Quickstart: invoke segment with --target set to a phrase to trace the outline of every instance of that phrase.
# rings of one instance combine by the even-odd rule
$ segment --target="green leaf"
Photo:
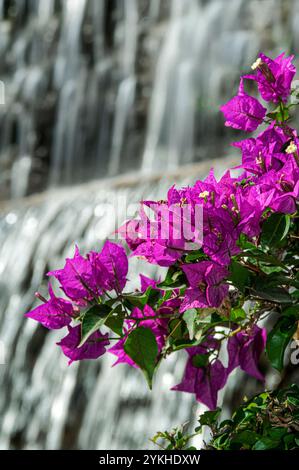
[[[183,315],[184,320],[187,326],[188,332],[189,332],[189,336],[191,340],[194,338],[195,332],[195,320],[198,315],[197,310],[195,309],[190,309],[186,311],[185,312]]]
[[[255,296],[265,300],[271,301],[276,303],[285,304],[291,304],[292,302],[292,298],[288,292],[285,289],[277,287],[271,287],[267,288],[263,286],[262,288],[251,289],[251,293]]]
[[[171,340],[179,340],[183,338],[186,328],[184,324],[180,318],[175,318],[169,322],[168,327],[170,333],[169,335]]]
[[[145,293],[127,294],[123,294],[124,300],[128,303],[135,307],[137,307],[143,309],[147,302],[147,298],[148,298],[146,291]]]
[[[293,305],[295,306],[291,306],[283,310],[282,314],[284,315],[282,316],[287,316],[296,317],[294,318],[299,319],[299,305]]]
[[[123,294],[124,302],[125,300],[126,305],[130,307],[133,306],[143,309],[145,305],[147,305],[154,306],[158,301],[162,294],[161,290],[155,289],[155,288],[151,286],[150,285],[144,293],[137,293]]]
[[[221,413],[221,409],[220,408],[216,408],[218,409],[211,411],[207,411],[202,414],[199,419],[199,422],[201,426],[206,425],[211,427],[212,426],[216,423]]]
[[[273,427],[269,429],[268,434],[268,438],[269,436],[272,440],[279,441],[288,433],[288,430],[285,428],[277,427]]]
[[[279,106],[275,108],[272,112],[267,113],[267,117],[278,122],[283,122],[289,119],[290,116],[288,108],[284,104],[280,104]]]
[[[293,317],[281,317],[276,324],[273,329],[268,336],[266,348],[267,354],[272,366],[279,371],[283,370],[284,362],[284,358],[285,350],[289,343],[297,328],[297,323],[295,322]]]
[[[201,343],[201,339],[200,338],[198,339],[191,340],[181,339],[177,339],[171,342],[171,347],[173,351],[177,351],[188,348],[192,347],[197,346]]]
[[[234,321],[244,320],[246,317],[246,313],[244,309],[239,307],[231,309],[230,316],[230,320],[236,322]]]
[[[146,291],[146,293],[147,299],[146,304],[153,307],[154,306],[155,306],[158,301],[162,295],[162,294],[161,290],[156,289],[150,286]]]
[[[286,434],[283,439],[283,442],[285,446],[285,449],[283,450],[290,450],[293,448],[299,447],[299,440],[296,440],[295,435],[293,434]]]
[[[166,290],[169,289],[186,287],[186,284],[184,280],[184,274],[181,270],[174,266],[173,266],[169,268],[165,278],[161,283],[156,286],[160,289]]]
[[[105,322],[105,325],[109,328],[115,333],[120,336],[122,336],[123,332],[123,326],[124,320],[121,316],[117,315],[112,315],[114,316],[108,316],[108,317]]]
[[[100,305],[96,305],[89,309],[84,315],[81,326],[81,341],[78,347],[83,346],[90,336],[95,332],[100,329],[100,327],[104,325],[108,317],[108,316],[112,314],[112,309],[108,306],[104,304]]]
[[[245,447],[250,448],[255,444],[259,437],[259,436],[256,432],[247,430],[243,430],[245,431],[242,431],[232,438],[231,443],[241,443],[243,448]]]
[[[248,241],[242,237],[240,237],[239,244],[243,251],[236,257],[241,258],[247,257],[250,260],[258,260],[260,264],[262,262],[275,266],[279,266],[283,269],[286,269],[286,266],[274,256],[270,254],[265,252],[258,248],[252,243]]]
[[[201,248],[200,250],[192,251],[191,253],[187,254],[185,258],[185,262],[188,263],[195,261],[199,259],[206,259],[206,255],[203,252]]]
[[[287,400],[289,404],[299,409],[299,396],[298,398],[291,396],[292,397],[287,397]]]
[[[157,359],[158,353],[158,348],[155,336],[151,330],[151,329],[143,327],[138,327],[130,333],[124,345],[124,350],[128,355],[140,368],[144,374],[151,390],[152,387],[152,381],[156,366]]]
[[[266,274],[279,273],[283,271],[283,268],[280,266],[270,266],[263,264],[265,263],[260,263],[259,266],[262,271]]]
[[[299,287],[299,282],[285,275],[278,272],[273,272],[272,270],[272,272],[262,279],[261,278],[257,278],[258,285],[261,289],[262,290],[270,286],[274,287],[281,286],[290,286]]]
[[[229,279],[233,284],[236,287],[242,292],[244,292],[245,288],[250,286],[251,281],[250,280],[251,275],[248,269],[246,268],[236,261],[232,260],[230,267],[230,275]]]
[[[270,439],[272,438],[263,437],[256,442],[252,449],[253,450],[265,450],[272,449],[277,447],[278,443],[277,441]]]
[[[289,231],[290,225],[291,220],[289,215],[278,213],[274,213],[264,222],[262,230],[261,239],[261,244],[270,247],[274,247],[278,245],[287,235]]]

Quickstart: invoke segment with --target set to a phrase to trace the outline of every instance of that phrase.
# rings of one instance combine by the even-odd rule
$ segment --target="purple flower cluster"
[[[55,297],[50,283],[49,288],[50,299],[39,306],[25,315],[39,322],[48,329],[58,329],[68,326],[68,335],[58,343],[65,355],[70,359],[69,363],[85,359],[95,359],[104,354],[109,343],[108,334],[102,334],[99,330],[92,334],[84,344],[80,347],[81,337],[81,330],[80,325],[70,326],[71,322],[77,320],[81,311],[94,304],[100,304],[103,293],[114,291],[119,294],[125,286],[128,269],[128,260],[124,248],[117,244],[107,241],[100,253],[90,252],[84,258],[76,247],[74,258],[67,259],[63,269],[47,273],[49,277],[54,277],[59,281],[61,289],[70,300]]]
[[[298,149],[299,141],[296,131],[289,126],[285,119],[271,119],[265,107],[254,97],[248,95],[244,90],[245,79],[257,82],[259,94],[266,102],[279,103],[282,114],[291,90],[291,84],[296,71],[291,59],[283,54],[273,60],[261,54],[253,66],[255,74],[241,77],[238,94],[221,108],[227,126],[247,132],[255,131],[261,124],[265,126],[259,135],[232,144],[242,151],[241,175],[235,176],[229,171],[217,182],[212,169],[206,179],[183,189],[170,188],[166,199],[162,201],[142,201],[138,218],[127,223],[118,230],[131,251],[131,255],[144,259],[149,263],[172,269],[183,279],[184,288],[174,287],[169,296],[160,283],[141,275],[141,287],[138,294],[143,295],[152,290],[159,294],[159,302],[154,306],[147,303],[141,307],[134,305],[130,308],[123,292],[127,280],[128,262],[124,247],[107,241],[100,253],[90,252],[86,257],[82,256],[77,247],[74,257],[67,260],[63,269],[48,274],[56,279],[68,300],[56,297],[50,284],[50,299],[26,315],[50,329],[68,327],[68,335],[58,343],[65,355],[72,361],[97,358],[104,353],[112,338],[98,330],[92,333],[85,343],[81,345],[80,322],[88,307],[105,303],[108,292],[113,294],[121,305],[124,300],[122,312],[122,333],[109,351],[118,358],[115,364],[126,363],[134,367],[139,367],[125,350],[126,341],[136,326],[150,329],[156,341],[159,357],[163,357],[171,336],[169,324],[171,318],[180,319],[192,309],[199,314],[229,305],[229,267],[233,257],[240,253],[240,237],[245,236],[247,240],[256,245],[260,237],[263,225],[269,214],[275,212],[290,214],[295,213],[299,192],[299,162]],[[188,359],[183,381],[173,390],[195,393],[196,399],[211,408],[216,408],[218,391],[224,387],[231,372],[237,367],[259,380],[264,380],[259,367],[259,360],[266,344],[266,331],[251,320],[244,327],[228,332],[226,346],[229,363],[224,367],[219,355],[222,341],[212,334],[193,347],[186,347]],[[189,253],[199,253],[198,257],[188,258]]]
[[[174,387],[173,390],[191,393],[195,394],[197,400],[212,409],[216,409],[218,393],[225,385],[230,374],[235,368],[239,367],[248,374],[259,380],[265,380],[258,367],[258,362],[266,344],[266,330],[255,325],[251,330],[237,333],[236,335],[229,338],[227,346],[228,354],[228,367],[225,367],[220,360],[216,358],[205,367],[198,367],[196,363],[196,357],[205,354],[210,350],[214,352],[219,350],[220,343],[213,339],[208,341],[197,347],[190,348],[187,350],[189,357],[182,382]]]

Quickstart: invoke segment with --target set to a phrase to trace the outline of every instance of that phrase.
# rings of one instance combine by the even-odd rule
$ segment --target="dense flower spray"
[[[132,256],[136,256],[166,269],[164,279],[156,280],[140,275],[141,286],[139,291],[129,292],[127,283],[128,259],[124,246],[107,241],[100,253],[90,252],[84,257],[76,247],[74,257],[66,260],[64,268],[47,274],[58,282],[65,297],[56,297],[49,283],[49,300],[37,295],[44,303],[25,315],[50,329],[68,328],[68,333],[58,344],[70,362],[86,359],[96,359],[107,351],[116,356],[116,364],[123,363],[142,370],[150,386],[155,372],[162,360],[182,349],[186,350],[188,358],[184,378],[173,390],[194,393],[197,400],[214,409],[217,405],[218,391],[224,387],[231,372],[238,367],[258,380],[265,380],[259,360],[265,351],[273,367],[279,370],[283,368],[285,348],[297,329],[299,317],[298,235],[299,231],[297,208],[299,189],[298,133],[289,125],[292,104],[288,104],[295,71],[292,59],[282,54],[273,60],[261,53],[252,68],[255,73],[241,77],[238,94],[221,107],[226,125],[249,133],[263,126],[259,134],[234,143],[242,154],[239,176],[235,176],[228,170],[218,182],[212,170],[205,180],[183,189],[171,187],[164,201],[141,201],[138,218],[127,222],[119,231],[120,236],[126,241]],[[267,110],[257,98],[248,95],[245,91],[246,79],[255,81],[262,100],[274,104],[274,109]],[[279,316],[278,322],[267,332],[263,321],[274,312]],[[223,347],[227,353],[227,365],[223,360]]]

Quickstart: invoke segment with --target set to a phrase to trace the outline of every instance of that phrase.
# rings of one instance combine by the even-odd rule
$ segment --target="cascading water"
[[[261,47],[276,49],[279,40],[282,48],[296,50],[296,43],[291,44],[291,37],[296,39],[296,24],[294,20],[299,8],[297,1],[267,0],[211,0],[100,0],[26,0],[15,2],[8,0],[0,3],[1,78],[5,85],[6,104],[0,107],[0,142],[1,198],[18,197],[44,189],[49,184],[56,186],[75,183],[117,174],[141,167],[144,173],[154,170],[158,164],[165,169],[174,168],[181,164],[201,160],[222,151],[224,142],[220,135],[217,110],[220,103],[230,95],[239,70],[255,58]]]
[[[55,344],[62,335],[55,332],[47,332],[34,323],[24,319],[22,314],[31,306],[34,291],[39,288],[46,270],[58,265],[62,259],[73,251],[69,240],[76,240],[82,250],[99,248],[101,239],[109,235],[115,229],[110,204],[138,201],[144,193],[157,197],[157,185],[145,182],[130,189],[112,190],[110,185],[87,188],[78,188],[71,194],[65,190],[52,192],[28,209],[10,209],[3,218],[1,230],[1,312],[0,336],[6,347],[5,365],[0,366],[0,380],[2,392],[0,398],[1,430],[0,447],[53,448],[113,448],[139,447],[148,445],[145,435],[149,438],[157,429],[157,424],[167,427],[171,421],[185,421],[188,417],[191,404],[189,397],[178,396],[168,391],[169,386],[179,379],[183,365],[170,362],[164,372],[159,373],[153,394],[148,393],[141,375],[124,366],[111,369],[112,357],[105,356],[102,360],[68,367],[67,362]],[[162,195],[170,184],[169,180],[158,188]],[[134,279],[134,266],[128,278]],[[131,436],[128,429],[135,429]],[[146,432],[144,427],[146,418]]]
[[[258,0],[26,0],[13,2],[1,0],[0,5],[0,77],[5,84],[5,105],[0,105],[0,197],[6,201],[1,204],[0,235],[0,337],[6,353],[4,365],[0,365],[0,448],[133,448],[148,447],[147,439],[157,431],[185,421],[190,415],[193,402],[190,397],[167,391],[181,376],[183,363],[169,362],[158,375],[153,393],[148,394],[142,376],[126,367],[110,368],[113,359],[107,355],[101,360],[68,366],[54,342],[61,338],[59,333],[49,332],[22,317],[31,306],[34,293],[41,285],[46,271],[59,266],[77,241],[82,250],[97,249],[103,239],[115,229],[107,204],[137,201],[146,196],[162,197],[173,182],[183,183],[183,178],[171,174],[164,182],[147,176],[152,172],[171,171],[179,165],[215,156],[224,147],[216,112],[219,103],[229,96],[240,68],[253,59],[261,48],[276,49],[278,45],[298,51],[296,26],[299,10],[299,1]],[[70,187],[75,183],[119,174],[134,169],[136,175]],[[191,168],[192,177],[203,177],[209,166],[208,162],[201,167]],[[45,194],[23,199],[19,198],[49,187]],[[136,281],[133,266],[130,275],[133,285]]]

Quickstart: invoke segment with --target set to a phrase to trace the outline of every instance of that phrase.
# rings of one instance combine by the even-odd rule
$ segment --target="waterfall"
[[[0,448],[51,449],[67,448],[74,449],[149,448],[148,440],[158,429],[164,430],[187,420],[198,410],[192,396],[170,392],[169,388],[181,378],[184,361],[170,358],[158,374],[153,392],[148,392],[141,374],[125,366],[110,367],[114,359],[108,354],[100,359],[70,366],[55,344],[61,337],[61,332],[49,332],[35,323],[24,319],[23,314],[31,308],[36,289],[46,292],[45,272],[61,266],[65,257],[71,255],[75,242],[84,251],[98,249],[115,228],[109,208],[138,201],[144,197],[163,198],[170,185],[187,183],[206,174],[212,158],[221,155],[226,142],[217,110],[219,104],[228,98],[236,87],[240,69],[244,70],[262,48],[279,53],[283,49],[299,50],[296,19],[299,13],[299,2],[294,0],[21,0],[14,2],[0,0],[0,78],[5,86],[5,105],[0,104],[0,350],[6,354],[0,360]],[[137,285],[137,265],[134,261],[129,277],[133,286]],[[217,167],[220,172],[232,162],[230,158],[219,161]],[[139,266],[145,275],[147,266]]]
[[[276,52],[292,47],[296,52],[296,26],[292,13],[296,16],[298,1],[267,0],[263,1],[249,0],[168,0],[162,1],[112,0],[41,0],[31,1],[25,0],[12,4],[2,1],[0,29],[1,78],[5,85],[6,104],[0,106],[0,166],[1,198],[18,198],[51,186],[67,185],[118,174],[139,168],[146,174],[156,168],[157,163],[166,170],[222,152],[227,139],[223,138],[217,111],[220,103],[230,96],[240,70],[245,69],[263,46]]]
[[[260,51],[262,38],[256,35],[256,31],[242,26],[248,8],[252,13],[252,23],[258,22],[261,28],[272,18],[274,22],[274,32],[282,24],[278,13],[273,17],[272,12],[279,11],[279,1],[258,2],[245,0],[232,0],[228,2],[221,0],[216,0],[202,3],[195,0],[172,0],[171,5],[171,14],[156,68],[151,104],[149,112],[149,121],[142,166],[144,172],[152,171],[159,164],[168,169],[193,161],[198,158],[195,152],[199,151],[200,159],[206,154],[203,143],[207,136],[210,140],[217,131],[217,120],[215,115],[224,99],[231,94],[231,86],[227,88],[227,81],[236,79],[240,72]]]
[[[182,372],[182,363],[177,363],[175,358],[158,374],[153,394],[149,393],[141,374],[125,366],[111,367],[114,359],[107,354],[100,360],[67,366],[67,360],[55,344],[61,337],[61,332],[48,332],[33,322],[24,319],[23,314],[32,304],[33,292],[41,287],[45,292],[44,271],[59,265],[64,257],[72,254],[73,248],[72,240],[76,240],[82,250],[99,249],[101,242],[97,239],[107,237],[113,230],[111,211],[104,211],[105,205],[113,200],[116,207],[118,200],[138,201],[145,193],[157,197],[157,185],[145,182],[130,189],[112,190],[109,184],[87,188],[83,186],[71,192],[64,190],[52,192],[28,207],[10,207],[3,216],[1,228],[0,260],[1,312],[0,337],[4,344],[6,353],[5,364],[0,366],[0,382],[2,392],[0,398],[0,448],[103,448],[118,448],[147,447],[150,443],[146,440],[155,433],[158,425],[166,428],[173,421],[181,422],[188,418],[191,404],[190,397],[179,396],[167,389],[178,381]],[[162,195],[170,184],[170,179],[161,184],[159,190]],[[136,265],[131,268],[129,278],[134,279]],[[144,425],[145,416],[147,424],[145,432]],[[130,436],[128,429],[134,430]]]

